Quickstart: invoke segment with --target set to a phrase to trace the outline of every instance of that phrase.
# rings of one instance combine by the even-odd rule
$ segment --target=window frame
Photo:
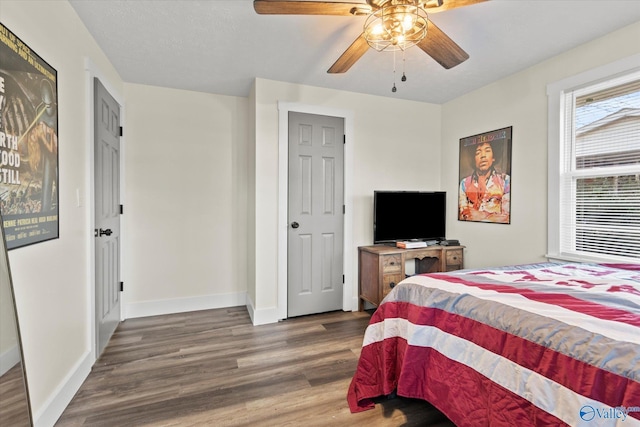
[[[547,202],[548,218],[547,249],[546,257],[552,261],[607,262],[632,262],[634,258],[628,258],[595,254],[587,255],[560,252],[560,208],[561,204],[560,181],[563,153],[562,141],[565,133],[564,115],[565,107],[565,93],[577,90],[621,77],[634,72],[640,71],[640,53],[632,56],[581,73],[547,85],[548,107],[548,198]]]

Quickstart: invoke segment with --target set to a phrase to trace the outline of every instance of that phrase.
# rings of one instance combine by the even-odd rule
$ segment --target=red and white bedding
[[[640,426],[640,265],[557,264],[548,263],[481,270],[470,270],[414,276],[398,284],[376,310],[365,333],[360,359],[347,396],[351,411],[358,412],[374,407],[372,399],[395,392],[401,396],[428,400],[458,426],[512,426],[545,425],[595,426],[612,425],[623,427]]]

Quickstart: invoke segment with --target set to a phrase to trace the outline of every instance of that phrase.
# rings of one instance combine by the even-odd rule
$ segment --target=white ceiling
[[[378,53],[371,49],[345,74],[327,74],[327,70],[361,32],[365,17],[303,16],[257,15],[250,0],[70,0],[71,5],[104,51],[125,82],[236,96],[248,96],[254,77],[439,104],[450,100],[610,32],[640,20],[640,0],[495,0],[429,15],[430,19],[470,55],[470,59],[447,71],[417,47],[405,52],[404,65],[407,81],[399,82],[403,69],[402,53],[395,54],[397,93],[390,92],[394,81],[394,53]]]

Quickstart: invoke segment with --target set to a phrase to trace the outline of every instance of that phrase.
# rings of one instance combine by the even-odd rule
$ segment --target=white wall
[[[247,283],[247,305],[256,300],[256,232],[256,178],[256,120],[255,83],[251,89],[249,97],[249,122],[247,126],[249,135],[246,153],[247,175],[247,195],[246,231]]]
[[[87,203],[89,192],[89,160],[86,77],[84,67],[84,58],[90,58],[118,90],[123,89],[121,80],[68,3],[59,1],[24,1],[0,0],[0,20],[58,72],[60,238],[10,251],[9,254],[24,346],[25,364],[28,371],[29,386],[35,421],[46,425],[50,422],[48,409],[66,403],[57,401],[60,390],[80,368],[87,372],[91,365],[91,347],[90,316],[92,306],[90,301],[88,245],[92,240]],[[76,190],[80,193],[82,206],[77,205]]]
[[[17,332],[17,327],[13,299],[13,294],[10,285],[10,273],[6,255],[5,248],[0,240],[0,377],[4,374],[21,360],[19,345],[19,338]]]
[[[211,308],[244,305],[246,297],[246,204],[247,98],[242,98],[131,84],[125,84],[126,112],[126,143],[124,148],[126,191],[124,200],[126,225],[123,231],[127,244],[123,275],[125,283],[125,318]]]
[[[465,254],[465,266],[469,268],[545,261],[547,244],[547,84],[587,70],[640,52],[640,23],[637,23],[565,53],[443,105],[442,137],[442,186],[448,193],[448,206],[457,206],[458,165],[459,138],[513,125],[511,221],[511,225],[466,222],[458,221],[455,210],[448,210],[448,237],[457,238],[467,247]]]

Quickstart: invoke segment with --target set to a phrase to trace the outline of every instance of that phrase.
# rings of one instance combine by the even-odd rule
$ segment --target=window
[[[636,69],[618,75],[614,78],[599,78],[596,83],[588,82],[562,89],[550,87],[550,126],[552,122],[551,113],[551,99],[559,103],[553,110],[557,113],[557,143],[550,135],[549,148],[549,254],[554,258],[590,261],[621,261],[636,262],[640,260],[640,72]],[[558,90],[552,95],[551,90]]]

